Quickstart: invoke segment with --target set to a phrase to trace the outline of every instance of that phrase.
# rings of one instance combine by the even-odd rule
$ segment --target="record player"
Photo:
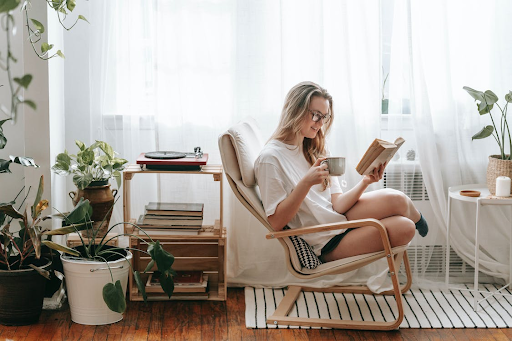
[[[200,147],[196,147],[193,152],[189,153],[185,152],[169,151],[158,151],[143,153],[140,154],[136,161],[136,163],[140,165],[141,168],[156,170],[181,171],[186,171],[201,170],[201,166],[206,165],[208,158],[208,154],[202,152]]]

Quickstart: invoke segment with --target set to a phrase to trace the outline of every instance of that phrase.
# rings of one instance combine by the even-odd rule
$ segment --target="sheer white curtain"
[[[79,58],[67,60],[66,68],[82,72],[81,77],[67,78],[69,107],[66,125],[69,149],[77,136],[84,140],[103,139],[113,144],[115,150],[132,163],[141,152],[156,150],[192,151],[193,147],[200,146],[209,156],[209,163],[220,164],[217,137],[231,125],[246,117],[253,117],[258,122],[264,139],[268,138],[276,126],[285,95],[292,86],[301,81],[308,80],[316,82],[327,88],[334,98],[336,119],[329,141],[332,154],[346,156],[349,170],[345,178],[351,187],[361,178],[353,169],[368,145],[380,132],[381,85],[380,74],[380,24],[379,3],[374,1],[268,1],[203,0],[199,1],[120,1],[90,2],[86,13],[91,24],[83,34],[90,52],[85,63],[78,64]],[[264,240],[265,230],[238,202],[225,185],[224,219],[228,230],[228,276],[231,284],[282,285],[298,281],[286,270],[282,248],[277,242]],[[142,214],[146,202],[157,201],[205,202],[205,221],[211,222],[218,217],[219,189],[209,176],[175,176],[136,175],[132,181],[132,215]],[[77,109],[78,90],[89,100]],[[113,219],[120,222],[122,205],[118,204]],[[381,267],[376,264],[366,270],[375,275]],[[332,277],[329,282],[340,280]]]
[[[395,1],[390,76],[390,114],[403,111],[403,98],[409,98],[414,131],[421,170],[438,225],[442,227],[438,232],[440,236],[429,236],[438,241],[446,235],[447,201],[447,187],[464,184],[485,183],[485,178],[488,155],[496,153],[498,147],[493,139],[471,141],[471,136],[491,122],[488,115],[479,116],[471,97],[461,88],[466,85],[483,91],[491,89],[503,100],[504,96],[512,87],[512,66],[506,62],[511,60],[512,52],[507,36],[512,30],[512,23],[509,19],[512,12],[512,3],[505,1],[425,1]],[[481,271],[500,278],[508,278],[508,250],[510,242],[509,227],[506,211],[491,206],[483,211],[483,229],[481,233]],[[455,203],[452,211],[454,227],[451,233],[451,244],[460,257],[470,264],[474,264],[474,207]],[[403,127],[403,120],[393,123],[396,129]],[[422,279],[428,279],[425,273],[416,273]]]

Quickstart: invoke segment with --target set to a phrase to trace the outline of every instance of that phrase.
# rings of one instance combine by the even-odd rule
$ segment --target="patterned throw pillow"
[[[300,262],[302,266],[308,269],[314,269],[323,263],[314,252],[310,245],[306,241],[300,237],[296,236],[291,236],[289,237],[293,244]],[[287,226],[283,229],[290,229]]]

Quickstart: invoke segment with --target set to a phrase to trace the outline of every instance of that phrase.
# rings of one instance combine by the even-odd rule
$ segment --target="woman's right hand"
[[[322,164],[320,163],[327,158],[319,158],[309,170],[303,178],[302,181],[310,187],[314,185],[322,183],[329,175],[329,172],[326,170],[328,167],[327,163]]]

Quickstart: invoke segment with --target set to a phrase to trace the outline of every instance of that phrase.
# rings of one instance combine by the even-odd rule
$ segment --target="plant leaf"
[[[85,150],[86,148],[85,144],[81,141],[77,140],[75,140],[75,144],[78,146],[81,151]]]
[[[61,50],[58,50],[56,53],[58,56],[64,59],[65,59],[65,55],[63,54]]]
[[[497,102],[498,101],[498,97],[490,90],[486,90],[484,94],[485,100],[486,101],[488,106]]]
[[[134,271],[134,279],[141,294],[142,294],[144,302],[148,301],[147,300],[147,295],[145,289],[145,285],[142,281],[140,274],[138,271]]]
[[[10,161],[2,159],[0,159],[0,173],[11,173],[11,170],[10,172],[9,167],[11,163]]]
[[[37,168],[39,167],[32,158],[28,157],[17,157],[10,155],[11,162],[19,164],[27,167],[30,166]]]
[[[174,289],[174,283],[172,277],[173,270],[172,269],[172,265],[174,262],[174,256],[162,248],[161,243],[157,240],[158,241],[149,243],[147,250],[153,260],[155,260],[157,267],[161,274],[160,277],[160,284],[165,293],[167,293],[170,298],[173,293]]]
[[[54,45],[53,44],[49,44],[45,42],[44,41],[41,45],[41,52],[44,53],[45,53],[53,48]]]
[[[0,1],[0,13],[2,13],[7,12],[16,8],[20,4],[20,0],[2,0],[4,1]]]
[[[42,234],[46,235],[66,235],[70,233],[75,233],[73,232],[85,230],[90,226],[90,222],[83,222],[81,223],[75,223],[68,226],[66,226],[59,228],[47,231],[46,231]]]
[[[58,251],[61,251],[70,254],[74,256],[80,257],[81,256],[79,252],[66,246],[61,245],[53,242],[51,241],[46,240],[42,241],[42,244],[50,248],[51,249]]]
[[[16,77],[14,78],[13,79],[14,82],[26,89],[28,89],[28,87],[32,80],[33,76],[30,74],[25,74],[21,79]]]
[[[41,34],[45,32],[44,24],[43,26],[41,22],[40,22],[35,19],[31,19],[31,20],[35,27],[38,32],[39,30],[39,34],[40,32]]]
[[[505,100],[509,103],[511,103],[512,101],[512,91],[509,91],[508,94],[505,95]]]
[[[3,130],[2,125],[7,121],[12,119],[10,118],[8,119],[0,120],[0,149],[3,149],[5,146],[7,142],[7,140],[3,133]]]
[[[476,100],[480,101],[484,101],[484,93],[480,91],[476,90],[466,86],[464,86],[463,89],[467,91],[469,95],[473,97]]]
[[[73,11],[74,7],[75,9],[76,4],[76,0],[67,0],[67,3],[66,4],[69,11]]]
[[[90,218],[92,214],[92,208],[90,204],[89,200],[85,200],[81,197],[79,201],[74,208],[70,213],[66,215],[65,222],[69,224],[72,224],[81,223],[87,220],[90,220]]]
[[[45,176],[41,175],[39,183],[38,190],[34,203],[32,207],[32,218],[35,219],[40,215],[41,211],[47,208],[48,206],[48,201],[44,200],[46,201],[46,203],[42,203],[42,201],[41,201],[44,188],[44,177]],[[38,212],[38,206],[40,210]],[[43,205],[46,204],[46,206]]]
[[[166,272],[161,273],[159,278],[160,284],[165,293],[167,293],[169,299],[172,295],[174,290],[174,282],[171,273],[166,271]]]
[[[32,264],[29,264],[29,268],[30,267],[35,270],[41,275],[47,279],[50,280],[50,275],[49,271],[42,269]]]
[[[34,101],[30,100],[25,100],[21,103],[23,103],[29,106],[34,110],[37,110],[37,107]]]
[[[16,219],[21,219],[23,218],[23,214],[22,214],[17,210],[13,206],[14,202],[10,202],[8,203],[0,203],[0,211],[8,216],[9,216]]]
[[[126,309],[126,305],[125,296],[123,293],[123,291],[120,280],[116,280],[115,284],[111,283],[107,283],[103,288],[103,298],[109,309],[115,312],[124,313]]]
[[[484,128],[474,135],[473,134],[472,140],[477,139],[481,139],[485,138],[489,136],[493,133],[494,129],[495,128],[491,125],[488,125],[484,127]]]
[[[156,262],[152,259],[148,264],[145,270],[144,269],[144,273],[145,273],[151,270],[153,267],[155,263]]]
[[[83,20],[90,24],[89,22],[84,16],[80,15],[78,16],[78,20]]]

